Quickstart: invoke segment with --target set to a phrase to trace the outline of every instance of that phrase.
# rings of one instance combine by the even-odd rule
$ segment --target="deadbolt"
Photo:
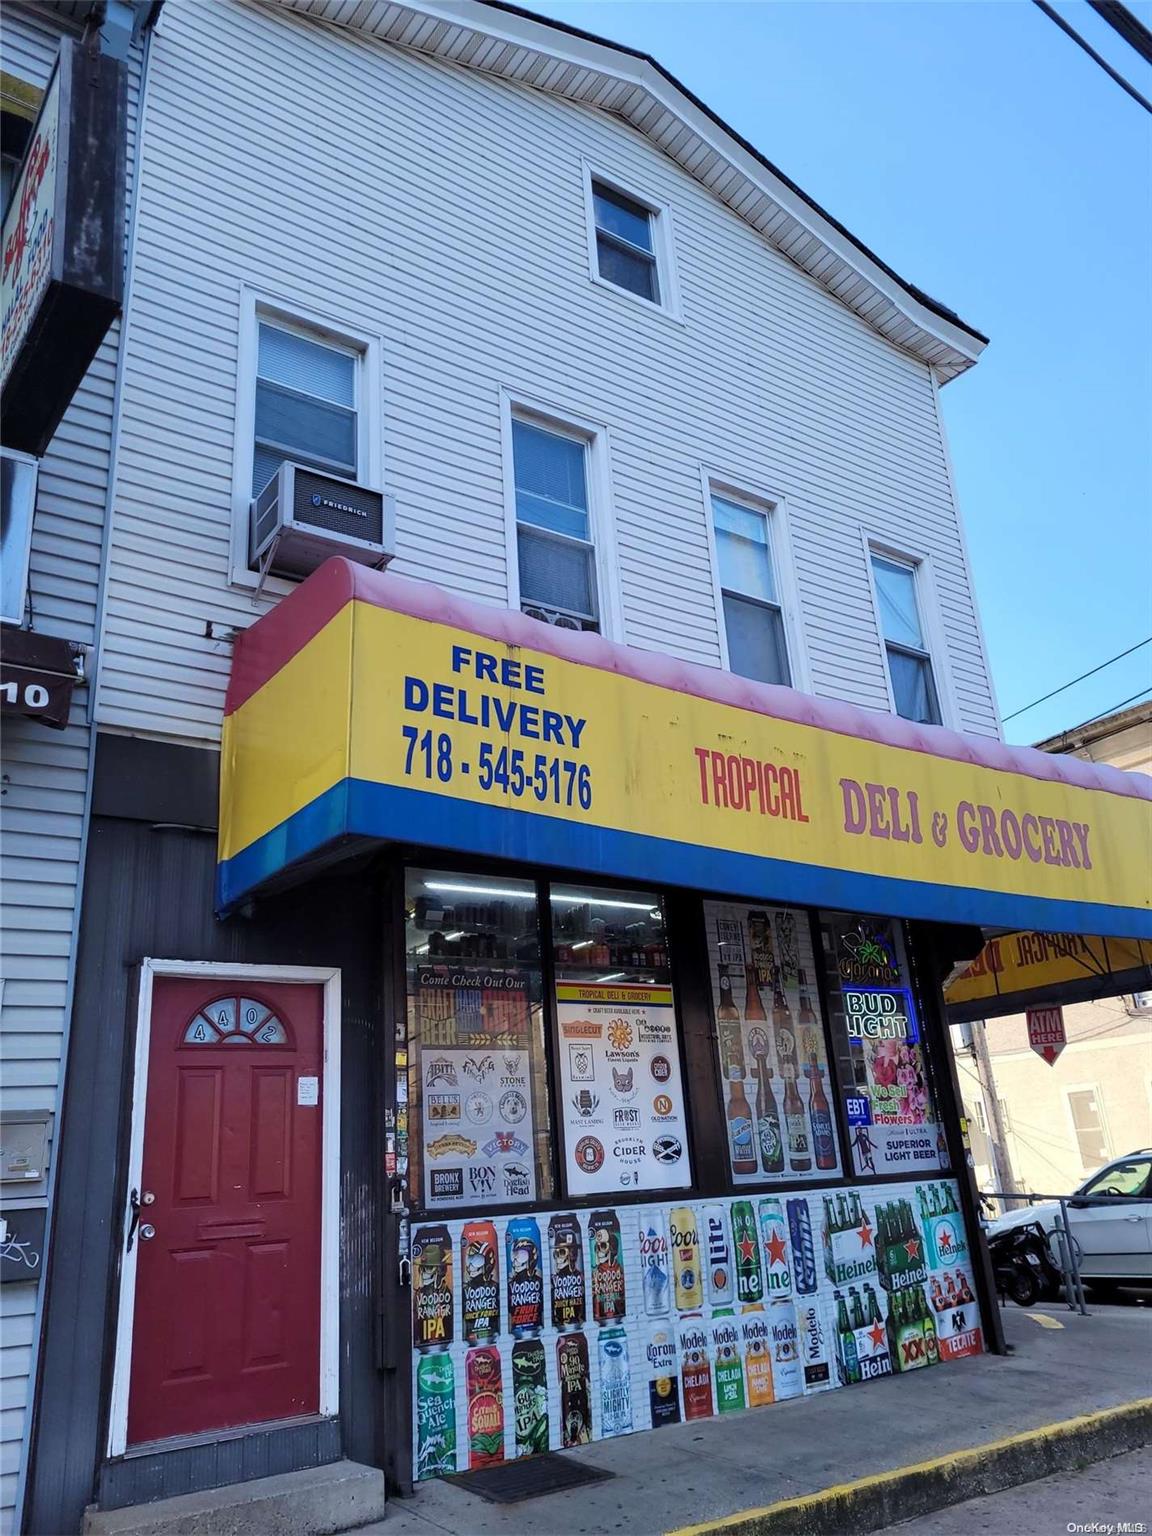
[[[146,1206],[152,1205],[155,1201],[155,1194],[149,1190],[144,1190],[141,1196],[141,1203]]]

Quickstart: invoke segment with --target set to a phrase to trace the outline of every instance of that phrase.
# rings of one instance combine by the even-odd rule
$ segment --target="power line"
[[[1080,722],[1078,726],[1071,728],[1075,730],[1103,719],[1143,699],[1152,689],[1152,684],[1141,690],[1136,694],[1093,717],[1086,721]]]
[[[1088,0],[1088,4],[1148,62],[1152,64],[1152,34],[1131,11],[1117,0]]]
[[[1095,49],[1044,0],[1033,0],[1037,7],[1095,61],[1118,85],[1147,111],[1152,114],[1152,103],[1139,92],[1112,67]]]
[[[1080,682],[1133,653],[1152,642],[1152,635],[1087,672],[1007,716],[1003,717],[1002,724],[1008,721],[1065,691]]]

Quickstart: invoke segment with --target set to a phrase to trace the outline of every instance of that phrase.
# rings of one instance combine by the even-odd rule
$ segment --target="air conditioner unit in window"
[[[557,627],[577,631],[598,631],[599,625],[595,619],[579,616],[562,611],[545,608],[531,603],[522,604],[522,610],[525,615]]]
[[[386,565],[395,554],[395,499],[379,491],[286,461],[251,503],[249,559],[262,578],[270,574],[298,579],[307,575],[332,555],[341,555],[355,562],[378,567]]]

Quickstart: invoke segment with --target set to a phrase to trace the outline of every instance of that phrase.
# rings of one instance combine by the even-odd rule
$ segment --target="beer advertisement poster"
[[[711,984],[724,1095],[729,1166],[735,1183],[796,1182],[827,1178],[840,1172],[841,1162],[831,1100],[833,1095],[807,914],[799,909],[704,902],[705,921],[709,942]]]
[[[560,981],[556,990],[567,1187],[571,1196],[629,1191],[685,1188],[692,1180],[688,1146],[676,1018],[671,988],[659,985],[609,985]]]

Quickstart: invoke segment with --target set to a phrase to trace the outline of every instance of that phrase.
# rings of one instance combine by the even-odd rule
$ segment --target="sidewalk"
[[[532,1536],[651,1536],[795,1497],[1147,1396],[1152,1392],[1152,1310],[1133,1306],[1098,1307],[1085,1319],[1055,1304],[1027,1312],[1011,1306],[1002,1313],[1013,1356],[968,1359],[927,1371],[702,1422],[686,1423],[564,1453],[616,1474],[613,1479],[515,1505],[493,1505],[444,1482],[423,1483],[412,1500],[394,1500],[386,1520],[365,1529],[365,1536],[483,1536],[493,1532]],[[1045,1327],[1037,1318],[1063,1325]]]

